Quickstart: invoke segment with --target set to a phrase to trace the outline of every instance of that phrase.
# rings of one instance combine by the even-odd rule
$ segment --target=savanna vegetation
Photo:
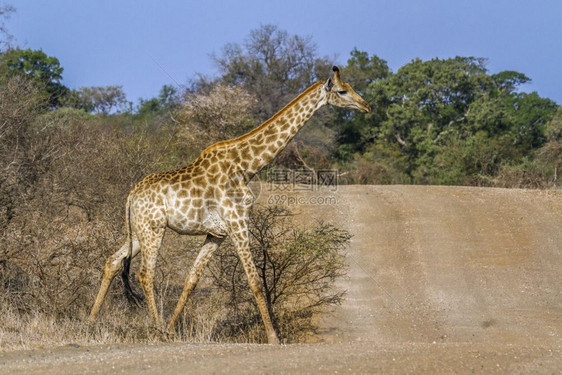
[[[123,221],[125,199],[130,188],[145,175],[186,165],[211,143],[244,133],[268,118],[309,85],[330,75],[333,58],[319,56],[313,39],[290,34],[270,24],[250,32],[243,44],[227,44],[213,59],[219,71],[215,77],[196,76],[182,88],[165,84],[157,96],[131,104],[120,86],[69,88],[62,83],[64,70],[57,58],[40,51],[14,47],[1,19],[15,10],[10,6],[0,6],[0,260],[0,348],[87,342],[131,342],[157,340],[150,332],[147,310],[129,305],[116,281],[95,328],[83,324],[97,291],[104,260],[120,246],[126,236]],[[375,109],[369,115],[332,108],[321,109],[270,168],[339,169],[342,183],[390,184],[394,183],[455,184],[486,186],[548,188],[557,187],[557,172],[562,159],[562,109],[552,100],[518,90],[529,78],[515,71],[488,73],[485,58],[461,57],[423,61],[416,59],[392,73],[384,59],[356,48],[341,67],[342,75]],[[323,222],[300,228],[293,223],[291,212],[281,207],[257,206],[252,219],[252,249],[281,335],[287,341],[300,341],[314,331],[314,316],[342,299],[343,293],[334,282],[345,273],[344,255],[350,234]],[[231,245],[223,244],[183,315],[178,340],[265,342],[257,310]],[[157,287],[161,313],[169,315],[202,239],[183,237],[167,233],[157,269]]]

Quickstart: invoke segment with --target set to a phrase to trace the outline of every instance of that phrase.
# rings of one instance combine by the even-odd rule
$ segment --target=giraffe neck
[[[212,149],[221,148],[225,146],[229,149],[230,159],[237,163],[237,169],[244,172],[247,178],[251,178],[261,169],[266,166],[283,150],[315,112],[326,103],[326,96],[322,82],[316,82],[271,118],[252,131],[238,138],[211,146],[208,150]]]

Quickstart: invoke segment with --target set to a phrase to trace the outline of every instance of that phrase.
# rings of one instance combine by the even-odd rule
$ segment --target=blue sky
[[[198,73],[214,76],[216,69],[209,55],[221,52],[222,47],[229,42],[242,43],[250,31],[266,24],[274,24],[292,34],[311,37],[318,47],[318,55],[334,57],[338,63],[345,64],[351,51],[354,47],[385,59],[393,71],[417,57],[424,59],[464,56],[484,57],[488,59],[488,69],[492,74],[506,69],[522,72],[532,79],[532,83],[525,85],[523,91],[536,91],[562,105],[562,1],[556,0],[384,0],[254,0],[220,1],[162,0],[158,1],[110,0],[87,1],[69,0],[0,0],[13,5],[18,11],[5,23],[18,45],[24,48],[41,49],[46,53],[59,59],[64,69],[64,84],[72,88],[87,86],[122,85],[128,99],[137,104],[138,99],[155,97],[163,84],[174,84],[158,64],[181,85]]]

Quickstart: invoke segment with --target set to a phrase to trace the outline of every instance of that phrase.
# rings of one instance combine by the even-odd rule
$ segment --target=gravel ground
[[[406,373],[549,374],[562,373],[562,193],[555,191],[539,191],[450,187],[402,186],[339,186],[337,191],[298,193],[303,197],[295,207],[303,221],[321,219],[348,229],[354,235],[348,257],[349,277],[340,283],[348,292],[344,304],[323,320],[317,343],[300,345],[170,344],[146,345],[78,346],[0,353],[0,374],[69,374],[126,373],[143,374],[228,373]],[[265,192],[260,199],[264,201],[269,197]]]

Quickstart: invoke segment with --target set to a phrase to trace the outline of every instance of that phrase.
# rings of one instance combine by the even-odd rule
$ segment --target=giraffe
[[[275,344],[279,342],[252,257],[249,246],[248,220],[254,201],[254,197],[247,184],[260,169],[267,165],[282,151],[310,117],[320,108],[327,104],[369,112],[370,108],[360,95],[356,93],[350,85],[341,81],[338,68],[333,66],[333,75],[325,82],[320,81],[312,85],[271,118],[250,132],[237,138],[217,143],[205,149],[192,164],[174,171],[148,175],[130,190],[126,203],[126,214],[127,242],[115,253],[107,258],[99,291],[89,317],[90,321],[95,321],[112,280],[121,268],[126,290],[130,290],[128,278],[130,260],[141,252],[141,264],[138,277],[146,299],[152,324],[156,327],[164,327],[156,307],[153,282],[157,256],[165,230],[169,228],[181,234],[196,235],[207,235],[193,265],[186,278],[183,290],[167,327],[168,331],[172,331],[191,294],[211,257],[226,237],[230,237],[243,266],[265,327],[268,343]]]

